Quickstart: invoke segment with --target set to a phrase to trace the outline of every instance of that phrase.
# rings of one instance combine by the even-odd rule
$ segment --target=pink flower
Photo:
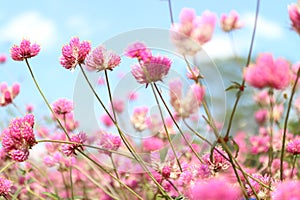
[[[292,25],[291,23],[293,29],[299,34],[300,34],[300,11],[299,4],[292,4],[288,6],[288,11],[289,17],[292,23]]]
[[[242,197],[240,189],[229,182],[227,181],[229,180],[225,180],[218,178],[212,178],[206,182],[202,181],[197,182],[191,189],[191,200],[201,200],[199,199],[208,200],[218,200],[223,199],[238,200]]]
[[[5,54],[0,54],[0,64],[2,64],[6,62],[7,58]]]
[[[10,123],[9,128],[4,130],[2,134],[3,138],[2,141],[2,145],[4,149],[5,152],[14,160],[20,162],[22,162],[28,159],[29,154],[29,150],[32,146],[36,144],[36,142],[35,137],[33,131],[34,121],[34,117],[32,114],[28,114],[23,118],[19,118],[15,119]]]
[[[168,73],[171,66],[172,61],[168,58],[163,56],[152,56],[149,62],[145,62],[142,64],[137,64],[132,66],[132,75],[134,76],[138,83],[145,84],[147,85],[152,82],[161,81]]]
[[[195,66],[196,67],[193,67],[190,71],[188,68],[187,77],[190,79],[195,81],[199,81],[197,80],[203,76],[200,75],[200,71],[199,68]]]
[[[140,61],[147,62],[151,60],[152,55],[151,51],[147,48],[145,44],[140,42],[136,42],[130,45],[129,45],[125,51],[125,55],[128,57],[133,58],[137,58],[139,62]]]
[[[164,143],[165,144],[162,139],[156,137],[152,137],[150,138],[144,139],[142,143],[143,145],[143,149],[148,152],[152,151],[156,151],[159,150],[164,147]]]
[[[268,110],[266,109],[261,109],[256,112],[255,113],[255,119],[258,124],[262,124],[265,123],[266,119],[267,121],[268,114]]]
[[[240,29],[243,25],[239,20],[239,16],[237,12],[238,11],[233,10],[228,14],[230,15],[223,14],[221,15],[220,22],[222,30],[226,32],[229,32],[236,29]]]
[[[91,46],[89,42],[87,41],[80,42],[78,37],[73,37],[70,42],[62,47],[62,55],[60,58],[60,63],[64,68],[69,69],[73,69],[75,68],[77,64],[82,64],[87,56],[91,49]]]
[[[255,193],[266,194],[267,192],[267,190],[262,186],[261,185],[261,184],[254,180],[250,178],[249,177],[249,181],[251,185],[254,189],[257,192]],[[261,182],[267,185],[268,185],[270,181],[270,177],[268,176],[263,176],[259,174],[252,174],[253,177],[257,179]],[[250,186],[247,183],[246,188],[247,192],[249,196],[253,195],[253,192]]]
[[[100,148],[106,149],[104,150],[99,150],[101,151],[99,152],[104,153],[110,155],[111,153],[112,152],[106,151],[107,150],[117,151],[121,145],[121,139],[118,135],[114,135],[109,133],[102,132],[100,136],[100,139],[99,144]]]
[[[300,139],[295,139],[287,143],[286,151],[295,155],[298,154],[300,154]]]
[[[257,59],[256,64],[253,64],[249,66],[249,67],[245,69],[244,74],[245,81],[252,86],[261,89],[265,87],[268,87],[280,90],[284,89],[289,85],[291,78],[291,73],[288,61],[282,58],[280,58],[276,60],[274,60],[273,56],[269,53],[262,53]]]
[[[20,91],[20,87],[19,83],[15,83],[9,88],[5,82],[1,83],[0,84],[0,90],[1,94],[0,99],[0,106],[5,106],[13,102],[14,98],[18,95]]]
[[[107,51],[104,46],[98,46],[98,47],[94,49],[91,53],[88,54],[85,60],[85,65],[87,69],[93,71],[93,70],[100,71],[104,70],[106,69],[111,70],[120,64],[121,58],[115,53],[111,51]]]
[[[11,181],[2,176],[0,176],[0,196],[4,196],[8,195],[11,190],[11,188],[13,185]]]
[[[183,98],[182,91],[182,83],[179,79],[175,79],[169,83],[170,93],[171,104],[174,109],[175,109],[176,115],[180,116],[184,118],[188,118],[191,115],[195,113],[199,110],[199,106],[200,106],[205,95],[205,89],[199,85],[197,84],[192,84],[189,88],[189,89],[187,93]]]
[[[124,102],[125,101],[116,99],[114,100],[113,101],[113,106],[115,110],[115,112],[120,113],[122,113],[124,110],[124,105],[125,107]]]
[[[85,133],[83,132],[81,132],[75,135],[71,136],[70,141],[75,143],[77,144],[63,144],[61,148],[62,151],[66,156],[77,155],[75,151],[76,151],[76,149],[84,150],[83,148],[83,144],[87,139],[87,137]]]
[[[184,24],[188,23],[192,23],[195,18],[196,18],[196,14],[195,10],[191,8],[186,8],[186,7],[182,9],[179,16],[180,22],[180,23]]]
[[[59,99],[53,103],[52,106],[54,112],[58,115],[66,115],[68,113],[72,112],[73,108],[73,102],[69,100],[65,99]]]
[[[141,132],[142,131],[146,129],[147,127],[146,120],[146,116],[148,112],[148,107],[136,107],[133,112],[133,114],[131,118],[131,122],[133,126],[136,130]]]
[[[114,123],[113,122],[109,116],[108,114],[103,114],[100,119],[101,119],[102,123],[107,127],[109,127],[113,126]]]
[[[273,189],[272,196],[272,200],[296,200],[300,198],[300,193],[299,189],[300,185],[300,181],[295,181],[289,180],[280,183],[275,186],[277,187]]]
[[[211,169],[215,172],[219,172],[221,170],[225,170],[229,168],[230,166],[230,164],[228,160],[224,158],[223,155],[226,155],[224,156],[228,155],[219,147],[216,147],[213,152],[212,160],[211,161],[211,157],[210,153],[205,154],[203,157],[204,162],[208,165],[209,165],[210,169]],[[219,152],[220,152],[223,154],[222,156]]]
[[[40,46],[36,44],[32,44],[31,46],[31,42],[29,40],[23,39],[20,44],[20,46],[15,45],[10,49],[12,59],[16,61],[22,61],[25,59],[27,59],[35,56],[39,53],[40,49]]]

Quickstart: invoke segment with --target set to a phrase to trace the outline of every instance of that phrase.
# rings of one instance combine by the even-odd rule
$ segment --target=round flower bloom
[[[293,29],[299,34],[300,34],[300,11],[299,4],[292,4],[288,6],[288,11],[289,17],[292,23],[292,25],[291,23]]]
[[[68,113],[72,112],[73,108],[73,102],[69,100],[65,99],[59,99],[53,103],[52,106],[54,112],[58,115],[64,115]]]
[[[77,148],[81,148],[79,149],[84,150],[82,145],[87,139],[87,137],[85,133],[83,132],[81,132],[75,135],[71,136],[70,141],[73,142],[78,143],[76,144],[66,144],[62,145],[61,149],[62,151],[66,156],[77,155],[75,151]]]
[[[31,46],[31,42],[29,40],[23,39],[20,44],[20,46],[14,45],[11,49],[10,51],[12,59],[16,61],[22,61],[25,59],[27,59],[35,56],[39,53],[40,49],[40,46],[36,44],[32,44]]]
[[[171,66],[172,61],[168,58],[163,56],[154,56],[149,60],[151,61],[138,64],[132,66],[132,75],[134,76],[138,83],[144,84],[146,83],[147,85],[152,82],[161,81],[168,73]]]
[[[85,65],[88,70],[94,70],[101,71],[107,69],[111,70],[120,64],[121,59],[120,56],[115,53],[111,51],[107,51],[104,46],[100,46],[96,48],[92,51],[92,52],[88,54],[85,60]]]
[[[5,54],[0,54],[0,64],[2,64],[6,62],[7,58]]]
[[[286,151],[289,153],[296,154],[300,154],[300,139],[295,139],[293,140],[288,143],[287,144]]]
[[[7,179],[2,176],[0,176],[0,196],[4,196],[8,195],[11,190],[12,184],[12,182],[11,181]]]
[[[19,94],[20,90],[20,85],[19,83],[15,83],[9,88],[5,82],[1,83],[0,84],[0,94],[1,92],[0,99],[0,106],[5,106],[13,102],[14,98]]]
[[[268,53],[262,53],[257,59],[256,63],[251,65],[247,68],[245,69],[244,74],[245,81],[251,85],[252,86],[261,89],[267,87],[268,87],[280,90],[284,89],[290,84],[291,78],[291,72],[289,64],[285,59],[281,58],[274,60],[272,54]]]
[[[73,37],[70,42],[62,47],[62,55],[60,58],[60,63],[64,68],[69,69],[73,69],[75,68],[77,64],[82,64],[87,56],[91,49],[91,46],[89,42],[87,41],[80,42],[78,37]]]
[[[117,151],[121,145],[121,138],[117,135],[115,135],[107,133],[101,133],[99,144],[100,148],[106,149],[108,150]],[[101,153],[104,153],[110,155],[111,153],[111,152],[103,150],[100,150]]]
[[[233,10],[228,14],[230,15],[222,14],[220,20],[221,27],[224,32],[229,32],[236,29],[240,29],[243,25],[239,20],[239,16],[237,12],[238,11]]]
[[[299,189],[300,185],[300,181],[294,181],[290,180],[288,181],[282,182],[278,184],[276,186],[271,194],[272,200],[293,200],[300,199],[300,194]]]
[[[20,162],[22,162],[28,159],[29,154],[29,150],[32,146],[36,144],[36,142],[35,137],[33,131],[34,121],[34,117],[32,114],[28,114],[23,118],[19,118],[15,119],[10,123],[9,128],[4,130],[2,134],[3,135],[2,144],[3,147],[5,152],[14,160]]]
[[[151,51],[147,48],[145,44],[140,42],[136,42],[130,45],[129,45],[125,51],[125,55],[128,57],[132,58],[136,58],[140,61],[147,62],[151,59],[152,55]]]

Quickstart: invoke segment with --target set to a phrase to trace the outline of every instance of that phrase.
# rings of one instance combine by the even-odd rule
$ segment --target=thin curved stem
[[[114,107],[113,101],[111,93],[111,90],[108,77],[107,71],[105,68],[104,73],[105,71],[105,77],[108,91],[110,102],[112,110],[114,117],[115,122],[117,123],[117,119],[116,114]]]
[[[173,13],[172,9],[171,0],[168,0],[168,4],[170,16],[171,24],[174,24]]]

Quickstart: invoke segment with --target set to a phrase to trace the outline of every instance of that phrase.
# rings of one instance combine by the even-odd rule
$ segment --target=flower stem
[[[171,0],[168,0],[168,4],[170,16],[171,24],[174,24],[173,14],[172,9]]]
[[[288,104],[287,112],[286,115],[284,123],[283,137],[282,142],[281,152],[280,159],[280,176],[281,182],[283,179],[283,162],[285,151],[286,136],[288,123],[289,116],[292,105],[292,101],[295,93],[296,91],[296,87],[299,79],[300,73],[300,68],[299,66],[297,73],[296,79],[293,86],[290,97]]]
[[[293,176],[294,171],[297,158],[297,154],[293,156],[292,170],[291,173],[290,177],[292,180]]]

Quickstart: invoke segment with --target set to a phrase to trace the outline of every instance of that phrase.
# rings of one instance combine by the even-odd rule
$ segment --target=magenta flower
[[[152,56],[149,62],[141,63],[132,66],[132,75],[134,76],[138,83],[145,84],[147,85],[152,82],[161,81],[168,73],[171,66],[172,61],[168,58],[163,56]]]
[[[91,49],[91,46],[89,42],[87,41],[80,42],[78,37],[73,37],[70,42],[62,47],[62,55],[60,58],[60,63],[64,68],[69,69],[73,69],[75,68],[77,64],[82,64],[87,56]]]
[[[100,148],[106,149],[104,150],[99,150],[101,151],[99,152],[104,153],[110,155],[111,153],[112,152],[106,151],[107,150],[117,151],[121,145],[121,139],[118,135],[114,135],[109,133],[104,133],[106,132],[102,133],[101,132],[99,144]]]
[[[239,20],[239,15],[236,10],[232,10],[228,15],[226,14],[222,14],[220,19],[220,23],[221,27],[224,32],[229,32],[233,30],[240,29],[243,25]]]
[[[5,54],[0,54],[0,64],[2,64],[6,62],[7,58]]]
[[[287,144],[286,151],[295,155],[300,154],[300,139],[295,139],[293,140],[288,143]]]
[[[290,84],[291,78],[291,72],[289,64],[285,59],[281,58],[274,60],[273,56],[269,53],[262,53],[257,59],[256,63],[251,65],[247,68],[245,69],[244,74],[245,81],[252,86],[261,89],[267,87],[268,87],[280,90],[284,89]]]
[[[133,58],[137,58],[139,62],[140,61],[147,62],[151,60],[152,55],[151,51],[147,48],[145,44],[140,42],[136,42],[130,45],[129,45],[125,51],[125,55],[128,57]]]
[[[68,113],[72,112],[73,108],[73,102],[69,100],[65,99],[59,99],[53,103],[52,106],[54,113],[56,113],[58,115],[66,115]]]
[[[265,197],[266,197],[268,190],[267,190],[259,183],[251,178],[249,178],[249,181],[251,185],[257,194],[258,194],[259,192],[262,197],[265,195]],[[270,183],[270,177],[265,175],[266,176],[263,176],[259,174],[252,174],[252,176],[261,182],[267,185]],[[251,188],[247,183],[246,185],[246,190],[249,196],[252,196],[253,194],[253,192]],[[262,199],[264,199],[263,197]]]
[[[81,132],[75,135],[71,136],[70,141],[75,143],[77,144],[66,144],[62,145],[61,149],[62,151],[66,156],[77,155],[75,151],[76,151],[76,149],[84,150],[83,145],[83,144],[87,139],[87,137],[85,133],[83,132]]]
[[[292,24],[291,24],[293,29],[299,34],[300,34],[300,9],[298,4],[292,4],[288,6],[288,12],[290,20],[291,20]]]
[[[22,61],[25,59],[27,59],[35,56],[39,53],[40,49],[40,46],[36,44],[32,44],[31,46],[31,42],[29,40],[23,39],[20,44],[20,46],[15,45],[10,49],[12,59],[16,61]]]
[[[300,190],[299,192],[300,185],[300,181],[294,181],[290,180],[288,181],[282,182],[276,185],[277,186],[273,189],[272,196],[272,200],[295,200],[300,198]]]
[[[120,64],[121,60],[120,56],[115,53],[111,51],[107,51],[104,46],[100,46],[96,48],[92,51],[92,52],[88,54],[85,60],[85,65],[87,69],[93,71],[93,70],[100,71],[104,70],[106,69],[111,70]]]
[[[11,190],[11,188],[13,185],[11,181],[2,176],[0,176],[0,196],[4,196],[8,195]]]
[[[155,137],[149,137],[151,138],[147,138],[143,140],[142,145],[143,143],[143,148],[146,152],[155,151],[159,150],[164,147],[165,143],[164,142],[161,138]]]
[[[235,186],[228,181],[229,180],[225,180],[218,178],[212,178],[206,182],[202,181],[197,182],[192,188],[191,191],[191,200],[198,200],[203,199],[203,200],[207,199],[212,200],[218,200],[223,199],[238,200],[242,198],[241,192],[240,188]]]
[[[32,114],[28,114],[23,118],[19,118],[15,119],[10,123],[9,128],[4,130],[2,134],[3,138],[2,141],[2,145],[4,149],[5,152],[14,160],[20,162],[22,162],[28,159],[29,154],[29,150],[32,146],[36,144],[36,142],[35,137],[33,131],[34,121],[34,117]]]
[[[10,87],[9,88],[5,82],[2,83],[0,83],[0,94],[1,92],[0,99],[0,107],[3,106],[5,106],[13,102],[14,99],[16,98],[20,91],[20,85],[19,83],[15,83]]]

